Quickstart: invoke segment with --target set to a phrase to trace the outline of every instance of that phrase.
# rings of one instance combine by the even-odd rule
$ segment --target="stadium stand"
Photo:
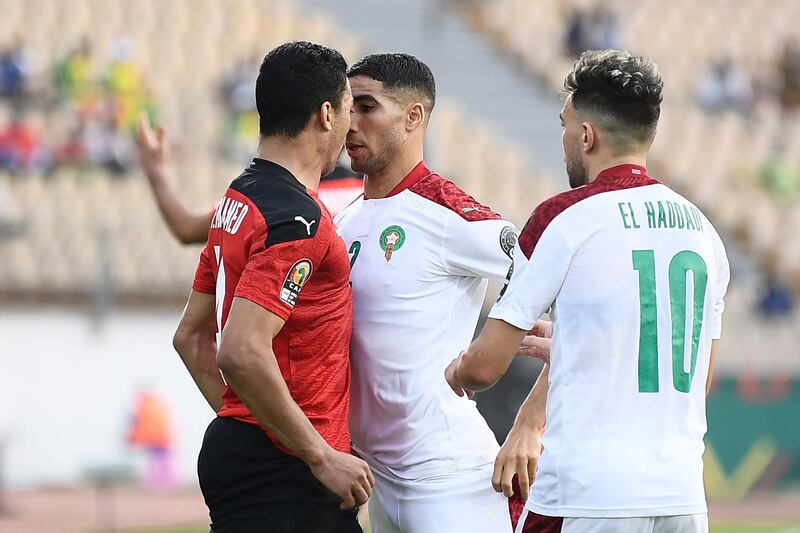
[[[168,126],[172,139],[180,143],[173,152],[179,169],[179,189],[189,203],[201,205],[215,201],[227,179],[235,175],[243,163],[220,156],[220,137],[226,130],[226,111],[219,101],[219,85],[239,58],[260,58],[265,51],[286,40],[306,39],[335,46],[352,62],[364,46],[319,14],[308,14],[286,0],[187,1],[125,0],[97,4],[84,0],[69,0],[44,9],[43,2],[0,2],[0,8],[8,8],[2,20],[0,50],[20,45],[34,53],[41,70],[48,72],[69,61],[66,50],[91,49],[91,72],[107,72],[122,51],[157,106],[158,120]],[[117,179],[101,166],[59,168],[48,175],[34,171],[12,176],[7,172],[0,173],[10,198],[24,220],[26,231],[23,237],[3,242],[4,261],[0,262],[0,291],[8,297],[45,300],[85,297],[110,286],[117,297],[130,300],[182,299],[187,291],[198,253],[197,249],[177,247],[161,222],[140,171]],[[528,214],[518,207],[536,205],[548,191],[525,192],[521,181],[532,173],[522,167],[522,161],[487,129],[477,125],[468,137],[458,125],[457,111],[448,112],[446,102],[434,120],[442,123],[436,150],[442,160],[441,171],[458,178],[467,190],[515,215],[515,220],[523,221]],[[486,185],[485,174],[501,175],[517,184],[496,188]],[[49,112],[47,134],[71,113],[62,109]],[[31,27],[23,41],[12,40],[14,27]],[[496,154],[492,160],[479,157],[483,152]]]
[[[683,0],[666,11],[658,0],[602,2],[603,10],[612,10],[606,17],[624,18],[595,31],[620,32],[604,39],[655,58],[666,80],[666,99],[653,153],[657,170],[712,215],[722,228],[766,261],[775,262],[778,271],[800,288],[800,242],[790,224],[800,216],[800,204],[787,205],[766,191],[757,177],[769,162],[775,145],[780,144],[779,155],[796,168],[800,165],[800,124],[788,114],[779,97],[781,59],[794,29],[790,22],[800,15],[800,4],[789,0],[775,1],[768,9],[758,0],[739,1],[734,10],[722,0],[698,3]],[[482,4],[475,18],[481,28],[493,35],[500,44],[518,56],[529,69],[552,87],[558,90],[571,63],[568,28],[571,17],[581,13],[591,20],[601,4],[590,0],[542,0],[533,11],[525,0],[500,0]],[[717,58],[726,57],[755,80],[762,80],[765,87],[752,116],[729,112],[714,117],[704,113],[695,95],[699,73]],[[580,44],[589,46],[598,39],[585,39]],[[656,32],[648,21],[659,20]],[[582,34],[593,30],[584,26]],[[692,17],[678,16],[690,12]]]
[[[726,305],[730,348],[724,350],[720,365],[722,372],[782,375],[799,372],[800,360],[796,348],[800,333],[796,323],[796,301],[800,292],[800,241],[795,228],[800,219],[800,203],[793,194],[800,182],[800,123],[793,105],[800,73],[792,23],[800,14],[800,4],[789,0],[779,0],[766,7],[763,1],[749,0],[738,1],[735,8],[720,0],[699,3],[681,0],[666,11],[658,0],[598,2],[591,0],[541,0],[533,6],[524,0],[461,3],[466,15],[475,25],[523,63],[532,74],[554,90],[559,90],[576,54],[587,48],[615,45],[655,58],[666,80],[665,101],[650,165],[652,170],[704,209],[726,235],[733,238],[746,256],[755,258],[760,265],[761,276],[739,275],[748,269],[739,256],[734,263],[734,279]],[[724,57],[746,77],[753,95],[751,104],[711,113],[697,89],[702,72]],[[752,354],[763,353],[767,344],[769,354],[754,361]]]
[[[121,50],[138,71],[140,81],[177,144],[173,153],[180,169],[178,186],[189,204],[212,206],[226,181],[237,173],[243,162],[220,155],[221,137],[228,129],[228,112],[220,101],[220,86],[238,62],[256,58],[281,41],[307,39],[333,45],[351,62],[367,47],[317,12],[302,11],[290,0],[151,0],[96,3],[85,0],[67,0],[44,9],[44,1],[19,2],[0,0],[0,50],[28,49],[31,53],[31,94],[37,94],[71,52],[86,44],[92,52],[90,74],[97,76],[115,64]],[[800,204],[777,201],[755,178],[781,136],[781,152],[795,158],[800,154],[800,126],[786,119],[778,99],[758,107],[758,136],[741,114],[731,112],[710,118],[695,101],[693,63],[711,59],[721,50],[748,67],[776,64],[784,50],[780,36],[787,27],[782,17],[760,13],[754,2],[745,2],[749,14],[727,13],[717,1],[695,6],[697,20],[664,19],[663,30],[652,37],[635,23],[653,16],[657,1],[614,3],[634,23],[619,25],[619,39],[659,58],[659,51],[686,46],[686,54],[668,54],[662,66],[670,86],[652,167],[709,212],[727,234],[740,238],[744,251],[769,260],[772,275],[781,278],[799,275],[800,243],[794,230],[800,219]],[[0,173],[0,204],[9,206],[7,215],[25,227],[22,236],[0,242],[4,260],[0,262],[0,295],[28,301],[76,300],[107,290],[128,301],[179,301],[185,296],[199,250],[177,246],[162,224],[139,170],[117,178],[103,166],[60,166],[56,172]],[[470,129],[464,128],[466,112],[445,99],[435,110],[430,140],[436,168],[521,225],[538,202],[557,191],[551,179],[537,179],[537,170],[528,168],[521,152],[490,126],[470,120]],[[542,0],[533,15],[524,0],[500,0],[485,4],[477,17],[482,27],[520,57],[531,70],[557,89],[571,61],[564,52],[563,32],[570,8],[591,6],[589,2]],[[728,305],[734,324],[757,320],[760,335],[737,334],[732,342],[756,354],[768,338],[778,353],[794,354],[798,328],[753,316],[762,290],[759,282],[747,278],[733,285]],[[713,50],[704,49],[703,25],[716,10],[739,26],[756,19],[775,26],[770,39],[739,33],[743,40],[759,41],[747,45],[728,37]],[[62,129],[71,112],[44,105],[45,136]],[[662,36],[687,23],[691,37],[679,43]],[[767,374],[775,372],[767,359],[751,364],[751,370]],[[12,28],[30,28],[21,41]],[[788,357],[799,369],[800,358]],[[0,110],[12,104],[0,101]],[[695,179],[698,167],[704,179]]]

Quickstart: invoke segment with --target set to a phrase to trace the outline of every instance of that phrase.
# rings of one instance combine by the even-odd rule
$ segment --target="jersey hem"
[[[284,308],[273,302],[266,300],[262,300],[250,294],[245,294],[241,293],[237,290],[234,294],[234,296],[247,300],[261,307],[267,311],[277,316],[285,322],[287,321],[291,315],[291,311]]]
[[[534,322],[530,322],[519,319],[514,318],[510,318],[500,313],[489,312],[488,318],[504,321],[510,325],[523,330],[530,331],[536,323]]]
[[[552,507],[531,503],[526,506],[527,510],[546,516],[570,518],[630,518],[671,516],[700,514],[708,512],[706,502],[702,504],[691,504],[670,506],[623,509],[602,509],[567,507]]]
[[[382,463],[376,460],[362,450],[355,446],[351,446],[357,455],[365,461],[370,467],[380,471],[384,475],[408,481],[416,481],[435,476],[456,473],[470,469],[487,465],[494,464],[496,454],[492,456],[488,455],[470,458],[470,460],[460,460],[454,459],[448,462],[442,461],[437,461],[436,464],[430,465],[421,462],[422,467],[417,466],[409,468],[405,470],[398,470]]]
[[[204,294],[214,295],[216,291],[215,287],[201,285],[197,284],[193,284],[192,289],[193,291]]]

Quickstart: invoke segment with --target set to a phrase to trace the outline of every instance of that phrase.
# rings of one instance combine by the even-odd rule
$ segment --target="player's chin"
[[[335,170],[336,166],[336,161],[334,161],[327,166],[323,168],[321,175],[323,178],[329,175]]]
[[[351,169],[355,172],[362,173],[366,173],[366,160],[362,158],[351,157]]]

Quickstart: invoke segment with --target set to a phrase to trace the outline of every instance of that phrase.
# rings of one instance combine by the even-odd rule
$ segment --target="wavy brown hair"
[[[564,90],[571,98],[576,113],[590,116],[599,122],[606,131],[614,136],[618,143],[626,145],[632,143],[649,145],[654,138],[662,100],[663,81],[655,63],[646,57],[634,55],[627,51],[613,50],[594,50],[584,52],[574,64],[573,68],[564,81]]]

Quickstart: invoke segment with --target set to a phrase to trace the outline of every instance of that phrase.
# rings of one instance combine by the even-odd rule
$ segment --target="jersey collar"
[[[595,180],[596,181],[606,178],[626,178],[651,179],[649,176],[645,167],[638,165],[628,164],[624,164],[609,168],[600,172]]]
[[[384,198],[388,198],[394,196],[411,187],[424,178],[432,174],[432,171],[427,168],[424,160],[418,163],[405,178],[394,187]],[[371,199],[364,196],[364,199]]]

